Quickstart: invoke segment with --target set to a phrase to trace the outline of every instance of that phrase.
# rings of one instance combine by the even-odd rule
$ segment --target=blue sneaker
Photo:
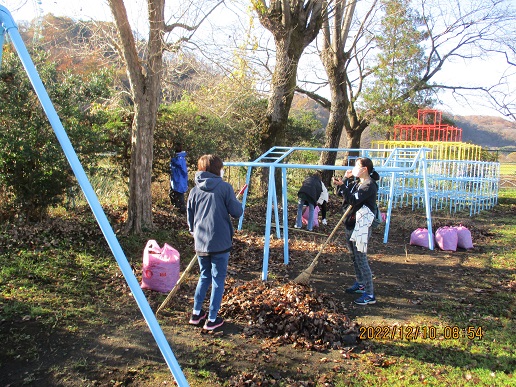
[[[354,301],[356,304],[361,305],[375,304],[376,302],[374,295],[369,295],[364,293],[361,297]]]
[[[358,293],[356,294],[361,294],[365,293],[365,289],[364,285],[360,284],[357,282],[355,282],[352,286],[346,289],[345,290],[346,293],[351,294]]]

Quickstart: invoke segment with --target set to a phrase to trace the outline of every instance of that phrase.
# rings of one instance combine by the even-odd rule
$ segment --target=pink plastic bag
[[[456,251],[457,247],[458,239],[457,230],[453,227],[445,226],[438,229],[435,234],[435,241],[441,250],[450,251]]]
[[[466,227],[461,225],[455,227],[457,234],[458,238],[457,247],[465,249],[469,249],[473,248],[472,238],[470,230]]]
[[[165,243],[162,249],[155,240],[149,240],[147,243],[143,253],[142,278],[141,288],[167,293],[172,289],[179,279],[180,265],[180,256],[179,252],[166,243]]]
[[[411,233],[410,240],[410,245],[420,246],[422,247],[429,248],[428,231],[426,228],[418,228]]]
[[[319,207],[320,206],[315,206],[314,209],[313,222],[313,226],[315,227],[319,227],[318,215],[320,210]],[[305,226],[306,225],[308,224],[309,212],[309,207],[307,206],[303,212],[302,217],[302,222]]]

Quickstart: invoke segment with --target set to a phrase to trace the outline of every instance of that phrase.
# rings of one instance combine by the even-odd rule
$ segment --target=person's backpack
[[[377,205],[375,203],[374,213],[373,211],[374,217],[372,224],[372,227],[375,228],[379,227],[383,222],[384,221],[382,217],[381,213]]]

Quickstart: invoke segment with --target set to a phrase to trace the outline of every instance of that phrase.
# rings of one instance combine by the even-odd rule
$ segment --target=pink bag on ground
[[[179,279],[180,265],[180,253],[165,242],[162,249],[155,240],[149,240],[147,243],[143,253],[142,278],[141,288],[167,293],[172,289]]]
[[[420,246],[422,247],[429,248],[428,231],[426,228],[418,228],[411,233],[410,240],[410,245]]]
[[[450,251],[456,251],[457,247],[458,238],[457,231],[454,227],[445,226],[438,229],[435,234],[435,241],[441,250]]]
[[[466,227],[461,225],[455,227],[457,234],[458,238],[457,247],[465,249],[469,249],[473,248],[472,238],[470,230]]]
[[[315,227],[319,227],[318,215],[320,210],[319,207],[320,206],[315,206],[314,209],[313,222],[313,226]],[[307,206],[303,212],[302,217],[302,222],[305,226],[306,225],[308,224],[309,212],[309,207]]]

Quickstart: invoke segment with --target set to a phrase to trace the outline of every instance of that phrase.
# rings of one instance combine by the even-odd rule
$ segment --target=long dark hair
[[[374,180],[377,181],[381,178],[374,168],[374,166],[372,160],[368,158],[364,157],[363,158],[359,158],[355,161],[360,161],[361,166],[363,167],[367,167],[369,176]]]

